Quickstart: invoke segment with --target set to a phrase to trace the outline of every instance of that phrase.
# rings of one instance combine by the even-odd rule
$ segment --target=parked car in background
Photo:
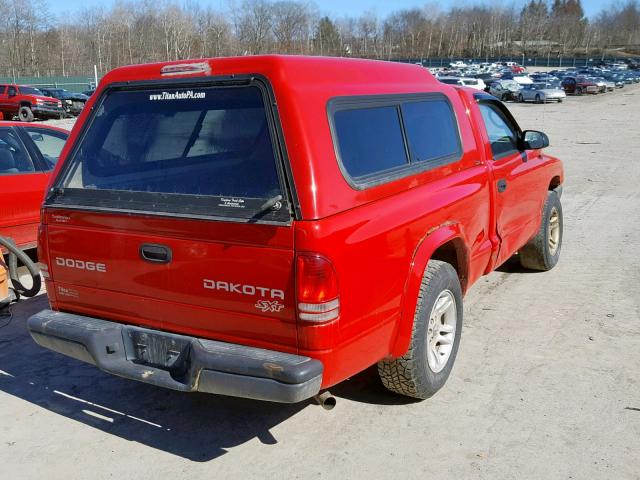
[[[600,79],[591,75],[589,76],[585,76],[584,78],[588,81],[592,82],[596,85],[598,89],[598,93],[606,93],[607,91],[607,84],[605,80],[604,79]]]
[[[445,84],[454,85],[462,85],[460,77],[450,76],[440,76],[436,77],[438,81]]]
[[[589,80],[584,77],[568,76],[562,80],[561,85],[565,92],[565,93],[570,94],[581,95],[585,93],[591,94],[595,94],[599,92],[599,87],[593,82]]]
[[[551,101],[562,102],[566,96],[565,91],[552,85],[540,82],[530,84],[522,86],[518,96],[518,101],[523,102],[532,101],[536,103],[543,103]]]
[[[516,82],[512,80],[499,80],[495,82],[492,82],[489,88],[489,93],[494,96],[500,99],[501,101],[516,100],[520,91],[520,85]]]
[[[51,172],[57,162],[58,158],[68,136],[68,132],[62,129],[40,124],[25,125],[17,122],[0,122],[0,236],[12,238],[20,248],[25,249],[35,247],[40,213],[40,208]]]
[[[482,79],[476,78],[463,77],[463,78],[459,79],[462,81],[462,85],[465,86],[476,89],[476,90],[480,90],[484,91],[485,87],[486,87],[485,83]]]
[[[60,100],[66,113],[75,116],[79,115],[83,109],[85,104],[89,97],[82,93],[76,93],[60,88],[41,88],[40,90],[46,95]]]
[[[481,79],[465,77],[454,77],[449,76],[445,77],[438,77],[437,79],[442,83],[454,85],[466,86],[472,88],[479,90],[484,90],[486,86],[483,80]]]
[[[55,98],[45,95],[39,90],[33,87],[13,84],[0,85],[0,111],[4,120],[11,120],[17,116],[22,122],[30,122],[37,118],[41,119],[52,118],[64,118],[64,112],[61,101]]]
[[[605,89],[605,91],[614,91],[616,88],[616,84],[612,81],[601,76],[596,76],[591,79],[595,81],[598,86],[603,85]]]

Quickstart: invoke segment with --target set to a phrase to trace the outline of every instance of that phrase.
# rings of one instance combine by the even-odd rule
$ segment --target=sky
[[[513,3],[524,4],[526,0],[502,0],[487,0],[483,1],[473,0],[460,1],[452,0],[353,0],[314,0],[321,13],[339,17],[346,16],[357,16],[364,12],[373,11],[380,17],[385,17],[388,13],[402,9],[416,7],[421,7],[429,3],[437,4],[444,10],[454,5],[491,4],[500,3],[509,4]],[[47,0],[51,12],[64,11],[73,11],[82,7],[107,6],[114,4],[117,0]],[[594,16],[606,5],[611,2],[608,0],[581,0],[586,16]],[[229,0],[198,0],[199,3],[212,5],[216,9],[225,10],[229,4]],[[183,3],[178,0],[177,3]]]

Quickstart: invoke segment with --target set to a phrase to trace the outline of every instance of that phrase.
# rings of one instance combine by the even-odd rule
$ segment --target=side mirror
[[[41,142],[45,140],[44,139],[43,135],[39,134],[32,134],[31,137],[32,140],[37,142]]]
[[[522,133],[521,142],[523,150],[537,149],[541,149],[549,146],[549,140],[548,136],[544,133],[539,131],[531,130],[527,130]]]

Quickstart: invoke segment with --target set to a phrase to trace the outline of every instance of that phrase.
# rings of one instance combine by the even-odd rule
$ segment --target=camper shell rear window
[[[215,217],[244,220],[277,221],[290,221],[291,217],[276,139],[274,120],[268,107],[266,88],[260,81],[252,80],[240,84],[236,83],[128,86],[107,89],[95,106],[86,128],[80,136],[56,182],[54,190],[48,197],[48,204],[158,214]]]

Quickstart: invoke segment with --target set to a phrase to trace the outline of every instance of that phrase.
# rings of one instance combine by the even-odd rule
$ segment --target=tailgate
[[[50,274],[58,309],[190,335],[264,347],[279,344],[284,351],[296,349],[292,219],[278,145],[274,142],[273,119],[264,102],[265,91],[257,84],[227,86],[197,85],[188,89],[163,87],[117,89],[103,97],[95,110],[88,131],[71,152],[45,204],[46,237]]]

